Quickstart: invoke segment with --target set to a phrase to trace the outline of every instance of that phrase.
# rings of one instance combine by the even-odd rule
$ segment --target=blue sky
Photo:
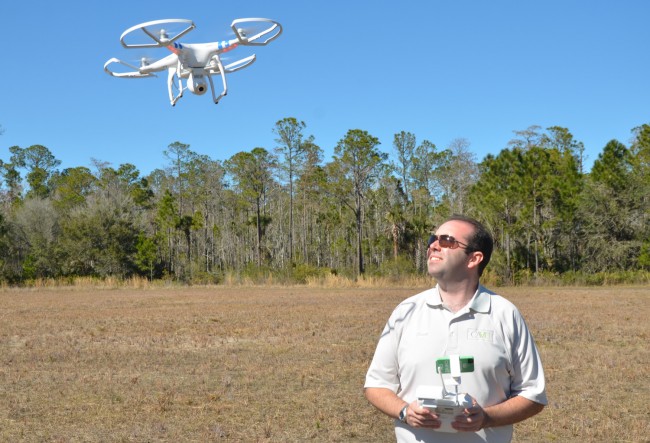
[[[45,145],[62,163],[61,168],[92,165],[92,158],[115,166],[132,162],[144,175],[169,163],[162,153],[174,141],[190,144],[190,149],[218,161],[259,146],[271,150],[276,146],[272,129],[281,118],[294,117],[307,123],[306,135],[313,135],[329,162],[335,145],[349,129],[363,129],[379,139],[381,151],[393,154],[393,135],[401,131],[413,132],[419,141],[427,139],[443,150],[455,139],[465,138],[479,161],[488,153],[498,154],[518,132],[532,126],[564,126],[585,145],[588,169],[611,138],[628,144],[634,127],[650,122],[649,0],[449,1],[320,0],[284,1],[256,0],[234,2],[122,1],[99,2],[63,0],[58,2],[24,0],[0,6],[3,51],[0,73],[0,160],[9,160],[9,146]],[[258,61],[247,69],[228,76],[229,94],[216,107],[208,96],[185,95],[173,109],[168,102],[165,77],[135,80],[112,78],[102,71],[108,58],[138,57],[120,46],[119,37],[127,28],[143,22],[168,18],[191,18],[198,27],[181,41],[189,43],[227,39],[231,20],[244,17],[269,17],[282,23],[285,32],[267,47],[254,48]],[[165,50],[158,49],[148,55],[165,56]]]

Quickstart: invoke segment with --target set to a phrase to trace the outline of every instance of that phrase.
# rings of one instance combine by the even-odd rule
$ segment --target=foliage
[[[154,239],[145,236],[142,232],[138,237],[136,245],[136,253],[134,258],[134,262],[140,271],[147,272],[151,280],[153,280],[155,266],[157,254],[156,253],[157,247]]]
[[[384,261],[378,266],[377,275],[381,277],[387,277],[389,281],[396,283],[401,282],[405,276],[409,276],[415,274],[416,272],[415,266],[413,260],[409,257],[401,255],[393,259]]]
[[[351,210],[354,215],[356,231],[356,255],[359,275],[364,273],[364,260],[362,244],[364,239],[363,233],[364,211],[369,193],[376,182],[388,155],[378,150],[379,140],[366,131],[355,129],[347,132],[344,138],[340,140],[334,150],[335,154],[332,162],[327,165],[329,172],[333,179],[328,186],[329,194],[333,196],[344,206]]]
[[[244,282],[306,283],[334,278],[403,280],[426,274],[426,238],[451,213],[463,213],[481,219],[494,234],[496,249],[483,280],[506,284],[597,284],[607,282],[644,281],[650,262],[650,125],[636,126],[630,146],[613,139],[605,146],[589,172],[584,171],[584,147],[567,128],[531,126],[518,132],[504,149],[477,162],[466,139],[457,138],[442,150],[429,140],[418,141],[416,135],[402,130],[392,139],[392,159],[380,149],[381,141],[362,129],[349,129],[337,143],[331,161],[323,162],[323,152],[303,121],[290,117],[279,120],[272,129],[277,145],[271,150],[259,147],[237,153],[222,162],[193,152],[188,144],[173,141],[163,152],[168,163],[145,177],[129,162],[115,168],[94,159],[95,170],[80,166],[57,170],[60,163],[45,146],[9,147],[10,157],[0,161],[0,282],[12,284],[53,279],[97,278],[125,280],[142,277],[189,283]]]

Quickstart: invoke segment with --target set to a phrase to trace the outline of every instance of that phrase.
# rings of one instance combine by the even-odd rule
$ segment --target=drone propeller
[[[140,68],[143,68],[149,65],[153,60],[152,58],[146,57],[141,57],[140,60]]]
[[[145,55],[141,56],[140,56],[133,58],[128,59],[127,61],[130,65],[137,66],[140,68],[143,68],[149,65],[155,61],[156,59],[152,57]]]
[[[159,40],[165,42],[169,41],[169,35],[167,30],[163,28],[160,28],[158,31]]]
[[[247,37],[253,35],[260,32],[260,28],[259,27],[251,26],[240,26],[235,29],[231,29],[228,33],[228,35],[232,37],[237,37],[235,36],[239,35],[243,37]]]

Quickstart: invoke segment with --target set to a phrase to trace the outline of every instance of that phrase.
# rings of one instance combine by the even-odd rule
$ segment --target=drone
[[[146,57],[139,58],[139,66],[112,57],[104,64],[104,71],[113,77],[132,78],[158,77],[155,73],[166,70],[168,74],[167,84],[170,102],[174,107],[187,89],[195,95],[202,95],[211,89],[213,102],[217,104],[228,93],[226,75],[248,67],[256,60],[255,54],[240,59],[225,65],[223,61],[224,54],[240,46],[264,46],[279,37],[282,32],[282,26],[274,20],[263,18],[241,18],[233,21],[231,25],[235,38],[228,40],[206,43],[182,43],[178,41],[196,27],[193,21],[185,19],[166,19],[147,22],[129,28],[119,37],[123,48],[147,50],[154,48],[165,48],[172,53],[156,61]],[[217,95],[212,78],[213,75],[221,75],[223,90]]]

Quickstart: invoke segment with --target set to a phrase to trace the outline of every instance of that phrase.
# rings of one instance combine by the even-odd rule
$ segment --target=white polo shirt
[[[455,354],[474,357],[474,372],[463,373],[459,390],[473,396],[482,407],[490,406],[519,395],[540,404],[547,404],[543,369],[537,348],[521,314],[511,302],[481,286],[466,307],[455,313],[444,307],[437,286],[402,301],[393,311],[381,335],[372,361],[366,376],[365,388],[388,388],[409,404],[416,399],[416,388],[421,385],[441,385],[440,375],[436,373],[435,359]],[[427,429],[417,429],[395,420],[395,430],[398,442],[508,442],[512,440],[513,426],[507,426],[484,429],[477,433],[445,433]]]

